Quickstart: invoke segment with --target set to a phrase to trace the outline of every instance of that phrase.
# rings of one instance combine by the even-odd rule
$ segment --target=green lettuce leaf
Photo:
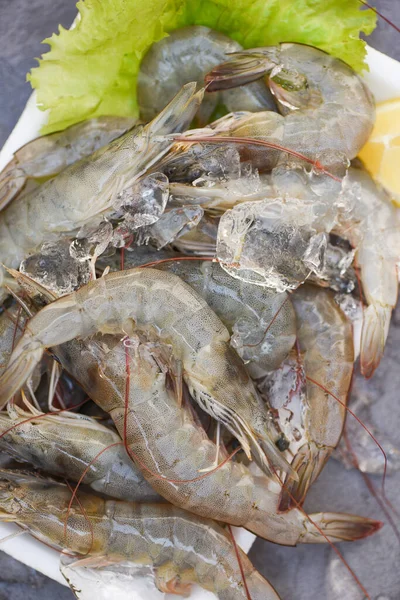
[[[87,118],[107,114],[126,116],[137,116],[136,81],[141,60],[153,42],[160,40],[176,28],[188,25],[206,25],[230,36],[247,48],[270,45],[285,41],[305,43],[318,47],[345,61],[359,72],[365,67],[365,42],[359,39],[359,32],[371,33],[375,26],[376,16],[373,11],[362,9],[359,0],[82,0],[76,4],[81,17],[72,31],[59,27],[59,33],[43,41],[51,47],[27,77],[37,92],[37,99],[41,110],[49,109],[49,121],[41,132],[48,133],[61,129]]]

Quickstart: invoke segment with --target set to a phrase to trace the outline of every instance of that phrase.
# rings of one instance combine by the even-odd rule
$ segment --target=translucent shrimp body
[[[286,190],[282,180],[278,183],[276,196],[261,201],[243,203],[224,213],[219,222],[217,245],[217,255],[223,268],[233,276],[281,291],[295,289],[313,274],[323,279],[325,275],[325,255],[329,233],[335,233],[349,241],[355,252],[355,260],[360,269],[360,281],[368,305],[364,311],[361,345],[361,367],[364,375],[371,376],[381,360],[388,332],[392,310],[397,301],[398,285],[397,265],[400,255],[400,211],[391,202],[384,190],[378,187],[368,174],[360,169],[350,168],[342,183],[332,182],[327,189],[320,187],[316,195],[314,183],[310,180],[309,190],[306,194],[308,175],[289,171],[283,175],[293,179],[292,186]]]
[[[65,525],[71,493],[67,486],[53,481],[14,472],[2,471],[0,479],[0,520],[16,522],[46,542],[77,554],[77,565],[99,566],[127,562],[153,566],[156,585],[160,591],[188,595],[191,585],[195,583],[213,592],[221,600],[247,600],[237,555],[230,536],[221,526],[210,520],[200,518],[170,505],[137,504],[103,499],[85,493],[79,492],[79,505],[75,503],[70,510],[66,530]],[[280,600],[272,587],[255,569],[242,551],[238,550],[245,578],[252,600]]]
[[[101,219],[101,215],[112,209],[122,191],[127,188],[170,148],[172,141],[166,135],[176,132],[181,132],[188,127],[201,102],[203,92],[195,92],[195,84],[187,84],[158,116],[146,126],[139,126],[105,146],[93,154],[68,167],[58,175],[24,196],[17,198],[0,213],[0,262],[9,267],[17,268],[24,258],[38,249],[45,242],[57,240],[63,235],[69,235],[94,219]]]
[[[129,501],[146,502],[158,501],[159,497],[145,480],[129,458],[117,434],[90,417],[65,411],[61,414],[53,414],[45,415],[39,412],[36,419],[17,407],[8,414],[0,412],[0,450],[6,452],[19,461],[27,462],[49,474],[67,478],[72,481],[79,481],[85,469],[87,471],[82,481],[94,490],[115,498]]]
[[[78,337],[83,338],[99,332],[129,334],[136,328],[152,333],[164,343],[172,345],[175,359],[192,394],[201,407],[224,424],[240,442],[248,455],[252,454],[266,472],[270,473],[267,457],[276,469],[291,470],[270,437],[271,424],[267,414],[242,361],[229,344],[230,336],[225,326],[202,298],[176,275],[152,269],[139,268],[109,274],[48,305],[30,320],[29,325],[10,359],[9,366],[0,379],[0,404],[4,404],[22,385],[40,359],[45,348],[61,344]]]
[[[385,190],[375,183],[368,173],[362,169],[350,168],[344,184],[343,196],[352,198],[350,218],[345,214],[341,215],[337,229],[338,233],[348,240],[356,250],[356,261],[361,271],[362,288],[368,305],[363,312],[363,323],[361,345],[361,369],[363,374],[368,377],[372,376],[382,357],[388,333],[392,311],[396,304],[398,293],[398,265],[400,261],[400,210],[394,206]]]
[[[231,336],[230,342],[248,367],[255,365],[262,369],[269,370],[277,368],[293,347],[296,336],[296,323],[294,311],[287,293],[279,294],[263,287],[252,285],[231,277],[215,262],[197,260],[180,260],[175,256],[171,261],[156,264],[154,268],[176,274],[193,288],[207,303],[228,329]],[[164,257],[160,257],[158,252],[148,250],[141,253],[134,251],[127,255],[125,263],[127,267],[150,263]]]
[[[0,206],[1,210],[19,193],[29,178],[41,178],[54,176],[68,166],[99,149],[123,134],[134,125],[134,120],[127,117],[119,117],[103,116],[98,118],[88,120],[68,128],[63,131],[37,138],[25,145],[14,153],[14,158],[3,170],[0,174]]]
[[[295,498],[297,502],[302,503],[311,484],[315,481],[340,439],[346,416],[346,410],[335,398],[346,404],[352,376],[354,356],[352,328],[350,323],[337,305],[331,292],[308,285],[304,285],[294,292],[292,299],[297,319],[298,356],[293,359],[294,380],[286,398],[282,381],[289,374],[282,372],[276,379],[278,385],[268,387],[268,398],[273,407],[279,411],[280,423],[286,439],[290,441],[290,452],[294,456],[292,464],[299,476],[299,482],[288,482],[282,492],[281,511],[294,506],[291,496]]]
[[[146,121],[153,119],[163,107],[179,90],[183,85],[191,81],[196,81],[199,86],[203,87],[205,74],[212,68],[227,58],[227,54],[243,50],[240,45],[228,37],[218,32],[202,26],[190,26],[175,30],[167,37],[152,45],[149,51],[144,58],[139,71],[137,92],[141,117]],[[197,115],[200,126],[206,124],[219,103],[225,105],[228,111],[247,110],[255,112],[261,110],[274,110],[275,105],[269,90],[263,82],[256,82],[243,88],[207,95]]]
[[[246,528],[258,535],[277,543],[288,545],[326,541],[300,510],[294,509],[286,513],[278,513],[281,487],[277,480],[254,474],[250,469],[242,464],[228,461],[224,448],[220,450],[220,460],[226,462],[213,472],[201,473],[213,464],[217,449],[186,404],[180,405],[175,395],[167,386],[168,376],[159,365],[161,348],[151,343],[139,343],[137,339],[131,339],[123,344],[109,335],[107,339],[99,337],[90,342],[72,342],[56,349],[57,354],[65,368],[70,370],[99,406],[110,413],[133,458],[155,490],[173,504],[197,514]],[[373,532],[378,523],[359,517],[336,513],[319,513],[310,516],[333,541],[357,539]],[[163,364],[168,366],[168,356]]]
[[[208,91],[223,90],[257,80],[266,75],[266,82],[274,96],[276,102],[283,117],[265,114],[265,119],[260,115],[251,116],[239,126],[243,136],[246,126],[252,133],[252,137],[262,137],[267,134],[278,139],[283,146],[293,149],[311,158],[327,151],[337,150],[343,153],[350,159],[356,156],[369,137],[374,123],[375,113],[373,96],[360,78],[348,65],[316,48],[300,44],[284,43],[277,46],[258,48],[237,53],[231,59],[214,69],[206,78],[208,85]]]

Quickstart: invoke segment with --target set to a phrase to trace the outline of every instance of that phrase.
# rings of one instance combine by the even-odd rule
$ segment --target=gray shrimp
[[[266,394],[266,400],[279,415],[278,422],[288,445],[288,450],[293,458],[291,463],[299,476],[298,482],[287,481],[282,490],[280,510],[287,510],[294,506],[296,502],[302,504],[309,488],[319,475],[340,439],[346,418],[345,406],[350,387],[354,362],[353,334],[351,324],[335,302],[332,292],[309,285],[303,285],[291,295],[297,319],[297,351],[276,371],[260,382],[261,388]]]
[[[207,412],[225,425],[240,442],[249,458],[253,456],[267,473],[271,473],[271,466],[285,471],[292,470],[273,442],[270,433],[275,434],[267,414],[241,359],[229,344],[230,336],[228,330],[202,297],[176,275],[154,269],[139,268],[120,272],[110,273],[90,283],[69,295],[61,297],[45,307],[30,320],[27,329],[14,350],[7,368],[0,379],[0,403],[3,407],[9,399],[23,384],[41,358],[45,348],[61,344],[78,337],[84,338],[98,332],[128,334],[137,329],[151,331],[164,342],[172,345],[178,368],[197,402]]]
[[[103,116],[82,122],[68,128],[63,131],[40,137],[29,142],[15,152],[12,160],[6,166],[0,174],[0,209],[4,208],[24,187],[28,179],[35,178],[35,179],[48,178],[56,175],[68,166],[89,155],[123,134],[134,126],[136,120],[126,117]]]
[[[158,501],[159,497],[136,468],[128,456],[121,440],[117,434],[94,419],[81,414],[65,411],[59,414],[44,414],[32,408],[33,415],[17,407],[10,407],[8,414],[0,411],[0,450],[10,455],[19,461],[29,463],[48,474],[66,478],[78,482],[86,469],[86,473],[82,481],[94,490],[115,498],[130,501],[151,502]]]
[[[287,545],[302,543],[323,543],[327,541],[317,530],[304,512],[297,508],[284,513],[279,511],[282,485],[276,477],[267,477],[256,468],[229,460],[224,447],[220,448],[210,440],[186,401],[180,402],[177,392],[170,386],[174,360],[168,348],[138,335],[122,341],[115,336],[97,336],[91,340],[68,342],[55,350],[65,369],[69,370],[102,409],[110,413],[119,432],[124,438],[130,455],[154,489],[170,502],[193,513],[243,527],[264,538],[276,543]],[[332,541],[351,541],[372,534],[380,526],[376,521],[353,515],[338,513],[316,513],[310,517]],[[222,462],[216,467],[216,457]]]
[[[245,117],[231,130],[233,135],[251,137],[273,136],[277,138],[284,147],[293,149],[311,158],[333,150],[343,153],[350,159],[356,156],[371,134],[375,119],[375,107],[372,94],[357,74],[345,63],[314,47],[293,43],[283,43],[276,46],[247,50],[236,53],[232,58],[212,70],[206,77],[207,91],[225,90],[264,78],[274,97],[281,115],[261,113]]]
[[[72,492],[66,485],[20,472],[2,470],[0,474],[0,521],[17,523],[43,541],[64,550],[72,552],[76,555],[75,566],[101,567],[105,565],[117,565],[127,561],[153,567],[156,586],[161,592],[187,595],[195,582],[206,590],[213,591],[220,600],[244,600],[248,598],[244,586],[239,560],[252,600],[279,600],[279,596],[268,582],[257,572],[244,552],[238,549],[237,553],[228,532],[214,521],[196,516],[173,506],[165,504],[141,504],[112,500],[106,500],[84,492],[79,492],[79,505],[75,504],[68,510]]]
[[[296,338],[296,320],[291,301],[287,293],[278,293],[260,286],[255,286],[231,277],[216,263],[210,261],[192,260],[179,260],[179,256],[164,254],[160,257],[158,252],[149,250],[139,253],[135,250],[126,254],[125,264],[127,269],[162,260],[153,266],[159,270],[170,272],[180,277],[203,298],[228,329],[231,335],[230,342],[249,369],[253,367],[268,370],[276,369],[292,349]]]
[[[196,81],[199,86],[203,86],[204,78],[207,72],[226,58],[227,54],[243,50],[239,44],[223,34],[203,26],[189,26],[171,32],[167,37],[152,45],[142,62],[139,70],[137,90],[139,107],[141,116],[146,122],[153,119],[163,107],[165,102],[170,100],[183,85],[191,81]],[[243,110],[255,111],[266,110],[275,110],[275,105],[268,87],[262,82],[256,82],[239,89],[225,91],[221,93],[209,94],[200,108],[197,117],[200,126],[205,125],[219,104],[225,105],[228,111]]]
[[[170,148],[173,142],[169,134],[181,132],[188,127],[201,102],[203,91],[195,92],[195,83],[185,86],[159,115],[152,122],[145,126],[139,126],[105,146],[88,157],[84,158],[70,166],[56,176],[28,194],[17,198],[0,213],[0,262],[8,267],[17,268],[22,260],[39,249],[43,243],[57,240],[63,236],[69,236],[87,224],[114,210],[120,194],[129,187],[156,161]],[[3,274],[0,272],[0,285]]]

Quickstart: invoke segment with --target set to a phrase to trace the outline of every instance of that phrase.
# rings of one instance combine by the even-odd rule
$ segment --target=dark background
[[[69,27],[76,15],[75,2],[70,0],[0,0],[0,146],[4,143],[15,124],[31,92],[29,84],[25,82],[25,75],[36,63],[34,59],[46,49],[39,42],[57,30],[58,24]],[[324,546],[304,546],[296,548],[281,548],[258,539],[251,552],[251,558],[257,567],[278,589],[284,600],[362,600],[362,595],[347,576],[343,566],[337,565],[332,549]],[[378,535],[359,544],[349,545],[341,544],[341,549],[375,600],[400,600],[399,545],[388,525]],[[353,471],[347,471],[332,459],[308,498],[308,510],[340,510],[357,513],[385,520],[378,506],[367,490],[358,474]],[[397,358],[400,346],[400,312],[398,307],[394,320],[384,361],[370,385],[369,390],[375,401],[372,410],[374,420],[380,427],[383,446],[386,438],[396,442],[400,425],[399,397],[400,377]],[[0,552],[0,600],[72,600],[73,596],[70,591]],[[378,27],[369,39],[370,45],[400,60],[400,35],[380,18]],[[374,5],[394,22],[400,25],[400,0],[375,0]],[[400,493],[400,478],[398,473],[388,479],[387,494],[397,506]]]

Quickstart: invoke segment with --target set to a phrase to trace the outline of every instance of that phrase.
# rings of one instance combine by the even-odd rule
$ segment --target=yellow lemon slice
[[[382,184],[389,192],[393,194],[393,199],[396,205],[400,207],[400,98],[377,104],[376,122],[370,138],[366,144],[362,149],[359,155],[374,178]]]

